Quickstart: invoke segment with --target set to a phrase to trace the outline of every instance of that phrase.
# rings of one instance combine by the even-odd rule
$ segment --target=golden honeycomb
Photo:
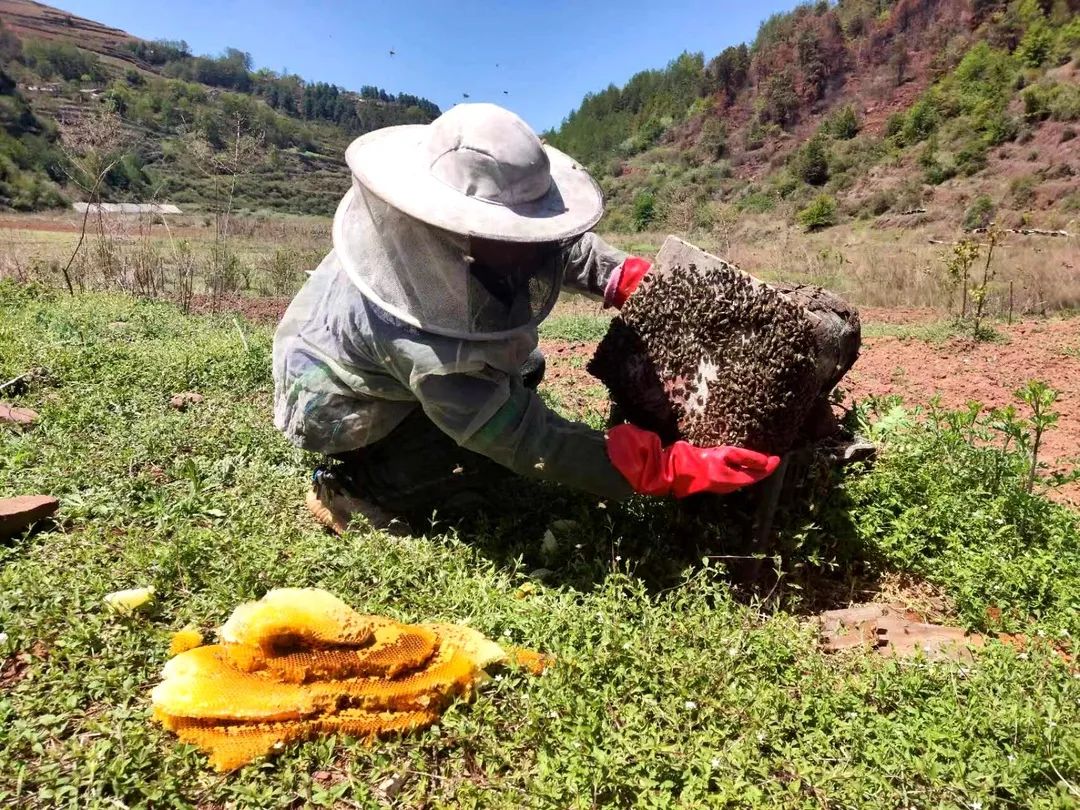
[[[406,625],[386,618],[359,614],[333,595],[317,589],[286,589],[271,590],[261,601],[239,606],[219,632],[221,644],[198,646],[181,652],[167,662],[161,683],[152,691],[153,719],[208,754],[211,765],[220,771],[232,770],[285,745],[327,732],[367,737],[422,728],[435,722],[452,697],[469,693],[484,676],[484,668],[510,660],[505,650],[472,628],[449,624]],[[536,653],[516,649],[512,658],[535,673],[550,661]]]
[[[371,641],[377,617],[364,617],[329,592],[313,588],[282,588],[269,591],[260,601],[247,603],[239,606],[218,633],[223,642],[261,647],[265,651],[271,651],[279,646],[287,648],[302,643],[310,644],[363,645]]]

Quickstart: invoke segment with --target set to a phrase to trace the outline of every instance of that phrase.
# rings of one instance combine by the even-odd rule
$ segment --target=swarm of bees
[[[718,259],[704,267],[688,263],[653,268],[613,322],[590,364],[589,371],[608,386],[613,400],[627,420],[660,434],[666,444],[680,438],[701,446],[734,445],[782,455],[796,444],[802,424],[818,395],[819,382],[816,372],[818,348],[813,324],[806,310],[775,290]]]

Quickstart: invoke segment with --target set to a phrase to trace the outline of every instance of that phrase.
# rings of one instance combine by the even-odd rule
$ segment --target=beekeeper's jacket
[[[348,269],[335,240],[335,249],[328,254],[290,305],[274,336],[275,424],[296,446],[331,455],[366,446],[384,437],[417,407],[459,445],[492,459],[520,475],[544,478],[613,499],[628,496],[632,489],[607,458],[603,433],[562,418],[546,407],[535,392],[524,387],[519,369],[538,342],[536,323],[530,323],[497,339],[448,336],[413,326],[374,303],[354,281],[364,267]],[[589,232],[562,250],[554,296],[562,286],[600,298],[626,256]]]

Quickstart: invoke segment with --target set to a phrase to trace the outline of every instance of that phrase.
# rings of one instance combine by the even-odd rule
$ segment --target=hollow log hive
[[[334,732],[363,737],[420,729],[433,723],[453,697],[469,693],[484,676],[484,668],[508,662],[508,653],[470,627],[448,624],[407,625],[382,617],[359,614],[334,596],[318,589],[285,588],[270,591],[262,600],[239,606],[219,632],[221,643],[187,649],[166,662],[161,683],[152,692],[153,718],[184,741],[208,753],[212,767],[227,772],[292,742]],[[514,656],[521,665],[538,672],[547,662],[542,656],[520,650]],[[173,649],[184,649],[194,637],[189,630],[187,636]]]
[[[701,446],[734,445],[781,455],[800,443],[804,422],[856,360],[859,346],[859,324],[857,312],[835,296],[816,288],[788,285],[782,292],[677,238],[667,238],[654,265],[608,330],[587,369],[605,383],[626,420],[660,434],[665,444],[682,439]]]

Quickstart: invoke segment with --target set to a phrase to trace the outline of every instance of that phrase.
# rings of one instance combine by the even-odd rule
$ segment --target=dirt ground
[[[973,400],[990,407],[1018,404],[1013,392],[1032,379],[1041,379],[1060,392],[1055,409],[1061,415],[1058,424],[1044,437],[1044,459],[1056,470],[1072,469],[1080,460],[1080,318],[1073,318],[1021,322],[1010,326],[994,325],[1006,342],[977,344],[959,337],[939,344],[888,337],[867,338],[860,358],[842,386],[849,390],[849,398],[860,399],[870,395],[900,395],[909,405],[924,404],[936,394],[947,407],[960,407]],[[1059,492],[1063,500],[1080,506],[1080,486],[1073,485]]]

